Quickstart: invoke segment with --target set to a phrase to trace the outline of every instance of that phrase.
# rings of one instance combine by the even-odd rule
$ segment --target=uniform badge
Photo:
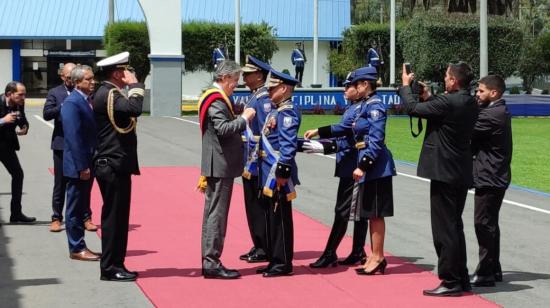
[[[374,120],[378,120],[381,116],[381,112],[377,110],[372,110],[370,113],[371,118]]]
[[[267,113],[271,112],[271,103],[264,103],[263,108],[264,112]]]
[[[292,117],[287,116],[289,117],[284,117],[283,122],[283,126],[287,128],[291,127],[292,125],[292,119],[293,121]]]

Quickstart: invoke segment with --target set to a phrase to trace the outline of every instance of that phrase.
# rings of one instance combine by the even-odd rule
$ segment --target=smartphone
[[[404,63],[405,67],[406,74],[411,74],[412,72],[412,68],[410,63]]]

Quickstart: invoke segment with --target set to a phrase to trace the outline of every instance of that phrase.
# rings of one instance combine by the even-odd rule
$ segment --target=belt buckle
[[[97,166],[107,166],[108,164],[108,160],[105,158],[101,158],[97,160],[96,163]]]

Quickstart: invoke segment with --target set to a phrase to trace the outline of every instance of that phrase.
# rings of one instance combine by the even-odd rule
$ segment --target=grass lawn
[[[512,121],[514,150],[512,162],[512,184],[530,188],[550,193],[550,118],[514,118]],[[408,117],[390,117],[387,123],[386,142],[395,159],[409,162],[417,163],[423,139],[422,135],[417,138],[411,136]],[[340,120],[340,116],[330,115],[303,115],[300,131],[300,137],[308,129],[336,123]],[[413,125],[416,132],[416,119],[413,119]]]

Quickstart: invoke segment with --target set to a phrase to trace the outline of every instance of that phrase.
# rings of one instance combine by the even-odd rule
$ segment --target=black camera
[[[413,79],[410,84],[412,94],[420,96],[423,92],[424,91],[424,87],[417,81]],[[412,67],[410,63],[404,63],[405,67],[405,72],[406,70],[407,75],[412,73]]]

